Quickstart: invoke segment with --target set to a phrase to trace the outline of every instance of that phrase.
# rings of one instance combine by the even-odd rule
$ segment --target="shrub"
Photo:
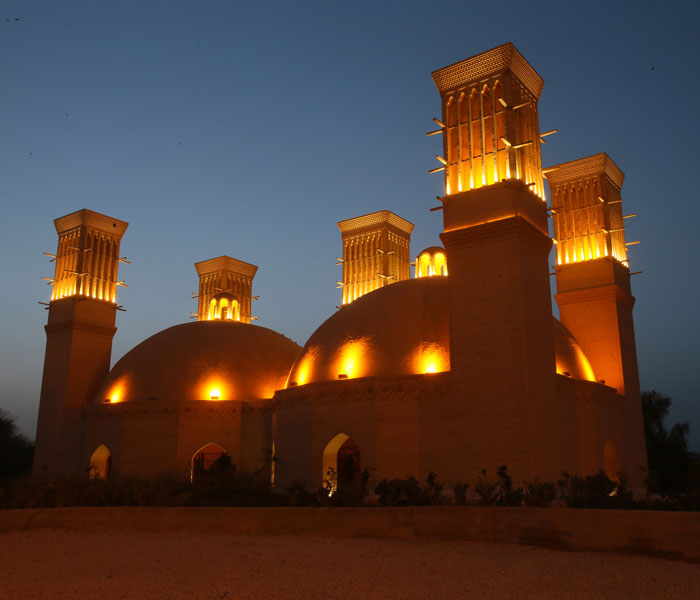
[[[404,479],[381,480],[376,486],[375,491],[382,506],[419,506],[444,504],[445,500],[442,494],[443,484],[438,481],[435,473],[429,472],[424,485],[420,483],[416,477],[412,475]]]
[[[548,482],[539,482],[536,478],[535,481],[531,483],[525,482],[524,497],[524,502],[526,506],[535,507],[550,507],[556,496],[556,489],[555,484]]]
[[[467,505],[467,496],[469,485],[469,483],[464,483],[457,481],[452,485],[452,489],[454,497],[455,504],[460,505]]]
[[[631,495],[626,486],[626,480],[622,474],[619,482],[611,481],[601,469],[596,475],[583,477],[571,476],[565,472],[557,483],[560,498],[569,508],[630,508],[634,506]]]

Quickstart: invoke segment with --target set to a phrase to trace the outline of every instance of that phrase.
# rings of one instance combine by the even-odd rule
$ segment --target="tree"
[[[34,445],[26,436],[19,432],[13,416],[4,410],[0,408],[0,481],[30,473],[33,459]]]
[[[642,404],[649,472],[648,483],[650,492],[669,494],[688,493],[693,484],[693,473],[697,472],[696,465],[700,457],[688,449],[687,437],[690,425],[686,422],[674,424],[670,431],[666,430],[664,422],[669,412],[671,398],[653,390],[642,392]]]

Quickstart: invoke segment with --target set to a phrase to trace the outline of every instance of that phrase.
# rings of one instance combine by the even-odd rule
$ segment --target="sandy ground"
[[[519,598],[700,598],[700,565],[637,556],[552,551],[533,547],[469,542],[417,541],[278,536],[253,536],[165,533],[38,530],[27,532],[13,532],[0,535],[0,599],[16,600],[30,598],[97,598],[221,599],[274,598]]]

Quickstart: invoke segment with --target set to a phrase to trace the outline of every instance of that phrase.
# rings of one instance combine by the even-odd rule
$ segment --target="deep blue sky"
[[[198,287],[193,263],[225,253],[260,266],[254,285],[259,324],[280,331],[302,344],[340,301],[334,257],[342,251],[336,221],[387,208],[416,223],[411,253],[439,242],[441,214],[429,212],[442,188],[440,175],[427,175],[440,148],[439,136],[425,138],[441,105],[429,72],[511,40],[546,81],[540,105],[541,130],[560,129],[542,149],[545,166],[606,150],[627,175],[623,191],[625,213],[638,212],[640,217],[628,221],[628,241],[643,241],[630,249],[631,269],[645,272],[633,278],[636,329],[642,387],[672,395],[674,420],[691,420],[693,442],[700,443],[700,407],[698,401],[698,200],[697,185],[700,10],[697,2],[409,2],[325,2],[3,2],[0,12],[0,170],[0,202],[3,210],[0,372],[0,406],[13,412],[26,433],[34,434],[44,349],[46,314],[37,301],[48,301],[49,289],[39,277],[52,275],[52,266],[41,251],[55,252],[54,218],[85,207],[131,222],[121,249],[133,262],[119,272],[131,287],[119,290],[119,300],[129,311],[119,314],[113,361],[150,334],[186,320],[196,307],[189,293]]]

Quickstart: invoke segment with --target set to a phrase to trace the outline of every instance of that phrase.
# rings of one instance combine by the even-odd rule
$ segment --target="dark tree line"
[[[664,423],[671,405],[671,398],[653,390],[642,393],[642,403],[648,463],[648,492],[666,495],[691,494],[700,494],[700,455],[689,450],[687,437],[689,432],[688,422],[676,423],[668,431]]]
[[[34,451],[34,443],[21,433],[15,423],[14,418],[6,411],[0,408],[0,481],[28,475],[31,471]]]

